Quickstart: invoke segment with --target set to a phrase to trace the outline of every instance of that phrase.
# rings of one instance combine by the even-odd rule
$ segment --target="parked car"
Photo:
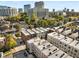
[[[28,54],[26,50],[24,53],[25,56],[28,56]]]

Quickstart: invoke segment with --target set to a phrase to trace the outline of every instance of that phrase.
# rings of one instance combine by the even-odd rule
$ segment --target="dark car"
[[[26,50],[24,53],[25,56],[28,56],[28,54]]]

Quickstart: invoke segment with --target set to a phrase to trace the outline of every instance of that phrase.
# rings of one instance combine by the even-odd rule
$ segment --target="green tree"
[[[30,24],[30,22],[29,17],[25,17],[24,21],[25,21],[26,24]]]
[[[14,38],[11,34],[10,34],[6,36],[7,41],[6,42],[6,46],[9,50],[10,49],[16,46],[17,44]]]
[[[0,34],[0,37],[4,37],[4,35],[2,34]]]
[[[14,24],[14,28],[16,28],[16,30],[20,31],[21,27],[21,25],[20,24],[16,24],[15,26]]]
[[[27,13],[20,13],[20,18],[21,16],[20,20],[22,20],[26,21],[28,19],[25,17],[28,17]]]
[[[33,11],[30,22],[32,25],[36,24],[37,18],[37,17]]]
[[[27,14],[28,13],[20,13],[20,18],[21,16],[20,20],[24,20],[26,24],[30,24],[30,20]]]
[[[48,24],[47,20],[43,20],[39,21],[39,24],[43,27],[47,27],[48,25]]]
[[[20,37],[21,35],[18,31],[15,35],[16,37]]]

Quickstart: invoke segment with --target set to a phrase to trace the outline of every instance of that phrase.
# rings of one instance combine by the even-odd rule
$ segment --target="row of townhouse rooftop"
[[[40,27],[41,28],[36,28],[28,29],[22,28],[21,33],[24,40],[35,37],[37,36],[41,38],[45,38],[46,39],[48,33],[55,31],[62,34],[63,35],[67,36],[75,40],[75,39],[78,40],[79,40],[79,30],[75,30],[73,31],[72,29],[61,27],[48,28],[44,28]],[[27,37],[28,37],[28,38],[27,39]]]
[[[69,37],[75,40],[78,40],[79,42],[79,30],[73,30],[69,28],[65,28],[61,27],[62,28],[55,28],[51,30],[54,30],[59,33],[61,33],[61,34]]]
[[[74,57],[79,57],[78,54],[79,56],[79,53],[78,48],[77,50],[78,46],[78,41],[79,43],[78,39],[79,40],[78,38],[79,34],[78,36],[78,31],[73,30],[75,31],[70,30],[72,29],[60,27],[48,28],[43,28],[42,27],[38,28],[26,29],[22,28],[21,32],[22,36],[22,40],[23,38],[24,42],[28,42],[26,41],[35,37],[38,37],[42,39],[42,38],[45,39],[46,39],[51,43],[57,47],[71,56]],[[77,46],[77,48],[76,47],[73,46]],[[26,45],[28,46],[27,43]]]
[[[71,56],[75,58],[78,57],[79,59],[79,41],[77,40],[79,40],[78,36],[79,38],[78,31],[74,30],[73,32],[71,29],[65,28],[67,29],[56,27],[51,29],[53,32],[48,34],[47,36],[47,40],[51,43],[57,47]],[[63,29],[64,29],[64,30],[63,31]]]
[[[69,55],[58,48],[50,43],[46,40],[44,39],[40,39],[39,37],[35,37],[29,40],[27,40],[27,47],[29,50],[29,52],[34,54],[39,58],[74,58],[70,56]]]
[[[39,27],[41,28],[36,28],[28,29],[22,28],[21,31],[21,36],[22,38],[25,42],[30,39],[34,37],[46,38],[44,39],[46,39],[48,31],[49,31],[49,28],[45,28]]]
[[[59,27],[49,28],[45,28],[39,27],[41,28],[36,28],[28,29],[22,28],[21,32],[23,40],[26,40],[37,36],[38,37],[47,39],[47,34],[51,32],[55,31],[69,37],[73,39],[74,39],[79,40],[79,39],[78,39],[79,35],[78,31],[72,31],[71,29],[67,28],[64,29],[63,27]]]

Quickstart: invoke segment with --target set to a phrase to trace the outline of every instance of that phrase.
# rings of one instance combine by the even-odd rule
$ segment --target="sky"
[[[52,11],[52,9],[61,10],[65,8],[74,9],[76,10],[74,11],[79,11],[79,1],[44,1],[44,7],[50,9],[48,10]],[[0,5],[4,6],[8,6],[18,8],[24,8],[24,5],[29,4],[30,4],[33,9],[34,5],[34,3],[37,1],[0,1]]]

